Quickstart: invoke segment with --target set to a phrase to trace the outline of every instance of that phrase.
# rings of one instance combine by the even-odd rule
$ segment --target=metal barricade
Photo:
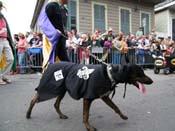
[[[91,49],[79,47],[75,49],[67,49],[67,53],[69,58],[71,62],[75,63],[88,64],[99,64],[99,62],[90,56],[89,53],[91,53],[93,54],[107,63],[118,64],[122,63],[121,62],[121,53],[111,48],[97,47],[96,47],[89,48]],[[31,69],[35,71],[41,71],[42,67],[43,60],[42,49],[43,48],[28,48],[25,55],[25,67],[23,64],[22,68],[29,69]],[[154,59],[153,59],[151,54],[153,54],[148,50],[144,52],[146,53],[142,56],[138,54],[137,53],[137,49],[133,48],[130,48],[127,54],[128,59],[131,64],[144,65],[148,66],[154,64]],[[22,67],[18,64],[20,63],[17,63],[17,68],[19,69]],[[141,63],[140,59],[143,60]],[[17,60],[18,62],[18,57],[17,56]]]
[[[42,68],[43,57],[42,52],[42,48],[27,48],[25,54],[25,60],[24,58],[22,66],[19,62],[19,55],[17,55],[17,62],[16,66],[17,64],[17,69],[20,74],[22,68],[23,72],[23,73],[27,73],[31,71],[32,69],[35,72],[41,72]]]
[[[90,49],[78,47],[77,49],[68,49],[68,55],[71,62],[85,64],[98,64],[100,63],[93,58],[91,57],[87,54],[89,52],[93,54],[104,61],[108,63],[116,64],[120,64],[121,62],[121,54],[120,52],[115,50],[111,48],[99,47],[93,47]],[[127,51],[129,52],[126,54],[128,59],[131,64],[144,65],[153,65],[154,63],[154,59],[153,59],[151,54],[153,54],[148,50],[144,52],[146,53],[142,56],[139,54],[137,54],[137,49],[133,48],[131,48]],[[82,55],[82,51],[86,52],[84,53],[85,57],[81,57]],[[144,60],[141,62],[139,61],[140,57]]]

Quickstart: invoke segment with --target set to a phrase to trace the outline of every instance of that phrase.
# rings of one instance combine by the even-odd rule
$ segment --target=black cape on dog
[[[99,95],[102,88],[103,92],[105,90],[109,91],[109,88],[111,88],[111,82],[106,72],[106,67],[105,69],[103,65],[88,65],[76,64],[68,62],[60,62],[49,65],[47,69],[41,78],[39,86],[36,89],[39,95],[39,100],[38,102],[44,101],[55,97],[59,95],[64,93],[67,90],[71,97],[77,100],[81,98],[92,99],[99,98],[98,93]]]

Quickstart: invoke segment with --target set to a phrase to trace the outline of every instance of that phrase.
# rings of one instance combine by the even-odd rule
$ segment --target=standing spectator
[[[74,38],[75,37],[77,40],[81,37],[77,34],[77,30],[76,29],[72,29],[71,32]]]
[[[25,69],[26,61],[26,52],[27,42],[25,38],[24,34],[20,33],[18,34],[19,38],[19,43],[18,41],[17,47],[18,51],[17,49],[18,55],[18,63],[20,68],[20,72],[21,74],[25,74],[26,73]]]
[[[91,46],[94,47],[101,47],[100,38],[100,31],[96,29],[94,34],[92,36],[92,41]]]
[[[30,41],[32,38],[32,36],[30,32],[26,32],[25,37],[27,42],[30,43]]]
[[[78,41],[79,41],[79,55],[80,63],[83,64],[89,64],[89,55],[88,48],[90,44],[88,40],[88,35],[86,34],[82,34]]]
[[[172,56],[175,56],[175,41],[172,45],[171,50]]]
[[[43,44],[42,35],[42,33],[37,33],[36,35],[36,39],[35,40],[37,41],[33,42],[32,48],[33,47],[37,48],[35,47],[39,48],[42,48]]]
[[[149,35],[149,40],[151,41],[156,40],[157,34],[156,34],[154,29],[153,28]]]
[[[131,40],[132,42],[131,34],[128,34],[126,37],[126,42],[129,48],[130,47],[132,46]]]
[[[19,39],[18,34],[14,34],[14,43],[16,46],[19,41]]]
[[[139,64],[143,66],[145,62],[145,42],[143,41],[138,45],[137,56],[138,60],[138,64]]]
[[[114,38],[113,31],[113,29],[111,28],[109,28],[108,33],[105,38],[104,41],[104,45],[102,46],[107,47],[109,48],[112,47],[112,42]]]
[[[28,53],[30,57],[30,62],[31,66],[35,66],[33,67],[35,68],[31,67],[31,73],[34,72],[41,72],[41,68],[38,68],[38,66],[42,66],[43,57],[42,54],[43,41],[42,38],[42,33],[37,33],[36,36],[36,40],[33,44],[31,48],[28,48]]]
[[[143,36],[143,32],[142,27],[139,27],[139,29],[136,33],[136,39],[137,39]]]
[[[3,5],[1,1],[0,2],[0,66],[2,66],[3,65],[2,63],[4,62],[4,66],[0,68],[0,85],[4,85],[8,83],[12,83],[10,82],[12,81],[6,78],[5,77],[6,74],[10,72],[11,69],[13,64],[14,58],[12,50],[13,48],[11,35],[10,30],[8,26],[8,24],[5,18],[1,12],[4,6]],[[4,61],[4,57],[6,60]]]
[[[104,61],[108,58],[109,61],[106,62],[110,62],[113,60],[109,59],[112,57],[110,57],[110,53],[112,45],[112,41],[114,40],[113,29],[110,27],[108,30],[108,32],[106,36],[105,37],[103,47],[105,47],[103,56],[102,57],[103,62]]]
[[[129,63],[128,52],[128,46],[126,42],[126,39],[123,35],[121,43],[122,44],[121,57],[121,64],[124,65],[128,64]],[[120,37],[120,39],[121,39],[121,38]]]
[[[111,63],[116,64],[120,64],[120,61],[122,60],[120,60],[122,48],[122,44],[121,41],[119,41],[120,36],[118,35],[116,35],[115,38],[112,43],[113,43],[113,51],[112,56],[113,54],[112,58],[113,62]]]
[[[76,60],[77,56],[77,52],[78,40],[77,39],[72,32],[68,32],[68,39],[66,41],[66,46],[68,50],[68,55],[71,62],[76,62],[77,58]]]
[[[30,39],[29,44],[30,47],[34,46],[37,41],[37,33],[35,31],[33,34],[33,37]]]

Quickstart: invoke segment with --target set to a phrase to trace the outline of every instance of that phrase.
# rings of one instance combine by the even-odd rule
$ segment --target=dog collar
[[[113,78],[111,73],[112,67],[111,65],[107,65],[107,74],[112,84],[111,87],[111,91],[113,91],[111,99],[114,97],[115,93],[116,82],[115,81]]]
[[[112,67],[113,66],[109,65],[107,67],[107,73],[109,78],[111,82],[111,83],[115,83],[115,80],[113,78],[111,73]]]

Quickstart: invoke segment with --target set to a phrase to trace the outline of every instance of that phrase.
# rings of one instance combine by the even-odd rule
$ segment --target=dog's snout
[[[151,78],[147,77],[145,79],[145,84],[152,84],[153,82],[153,80]]]

